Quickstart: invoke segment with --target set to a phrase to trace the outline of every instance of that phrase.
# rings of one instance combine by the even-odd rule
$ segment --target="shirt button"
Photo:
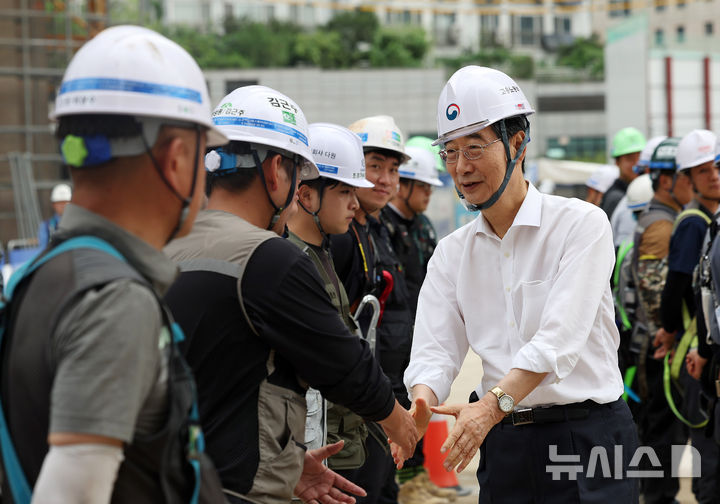
[[[509,252],[505,252],[504,255],[507,259],[508,258],[510,257],[510,253]]]
[[[506,287],[506,292],[510,292],[511,288],[510,290],[510,287]]]
[[[513,328],[515,327],[515,323],[514,322],[510,322],[510,327]]]

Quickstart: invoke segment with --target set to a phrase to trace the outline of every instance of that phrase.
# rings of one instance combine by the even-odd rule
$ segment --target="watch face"
[[[512,411],[514,405],[514,401],[512,397],[508,395],[504,395],[499,398],[499,406],[502,412],[508,413]]]

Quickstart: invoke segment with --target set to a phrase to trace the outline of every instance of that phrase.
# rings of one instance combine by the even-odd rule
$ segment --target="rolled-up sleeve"
[[[446,253],[447,242],[441,241],[429,262],[427,275],[420,291],[410,362],[404,376],[404,382],[409,391],[414,385],[423,384],[432,389],[440,402],[444,402],[449,395],[451,386],[459,372],[469,346],[465,331],[465,325],[457,300],[456,282],[457,268],[448,263]]]
[[[512,360],[512,367],[539,373],[550,373],[546,380],[562,380],[572,372],[595,324],[599,323],[601,304],[605,295],[609,295],[609,281],[614,261],[614,253],[611,229],[606,217],[599,211],[588,212],[583,219],[578,220],[567,235],[564,251],[557,270],[551,282],[540,317],[539,328],[526,344],[521,347]]]

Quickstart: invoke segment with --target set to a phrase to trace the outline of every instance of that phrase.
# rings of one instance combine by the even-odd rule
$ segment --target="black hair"
[[[230,192],[242,192],[248,188],[259,174],[257,168],[244,168],[232,173],[219,175],[211,172],[207,172],[206,177],[206,194],[210,196],[214,188],[218,187]],[[221,148],[227,153],[239,155],[246,155],[251,153],[252,147],[250,143],[237,141],[232,141]],[[283,166],[288,174],[288,176],[292,176],[293,161],[283,155]],[[268,150],[267,158],[281,154],[272,150]]]
[[[508,141],[516,134],[521,131],[525,131],[529,126],[529,122],[525,115],[517,115],[504,119]],[[498,138],[502,138],[502,135],[500,127],[500,120],[490,126]],[[522,173],[525,174],[525,158],[524,158],[521,165]]]
[[[367,147],[363,149],[365,155],[369,154],[374,152],[382,155],[386,157],[390,157],[396,159],[399,163],[403,163],[403,156],[399,152],[388,149],[381,148],[375,147]]]
[[[305,185],[321,194],[326,189],[331,189],[339,185],[340,181],[335,180],[324,177],[317,177],[319,178],[308,180],[302,181],[300,185]]]
[[[652,184],[652,189],[655,193],[659,188],[660,176],[664,175],[668,176],[672,178],[676,172],[672,170],[660,169],[655,169],[650,171],[650,176]]]
[[[78,115],[64,116],[58,119],[58,126],[55,133],[56,138],[61,141],[68,135],[82,136],[101,135],[111,139],[115,138],[132,137],[142,134],[142,125],[134,116],[107,114],[80,114]]]

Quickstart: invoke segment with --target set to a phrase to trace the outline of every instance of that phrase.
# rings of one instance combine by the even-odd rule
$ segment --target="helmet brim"
[[[212,148],[219,147],[228,143],[229,143],[230,139],[216,127],[213,126],[208,129],[207,134],[207,147]]]

